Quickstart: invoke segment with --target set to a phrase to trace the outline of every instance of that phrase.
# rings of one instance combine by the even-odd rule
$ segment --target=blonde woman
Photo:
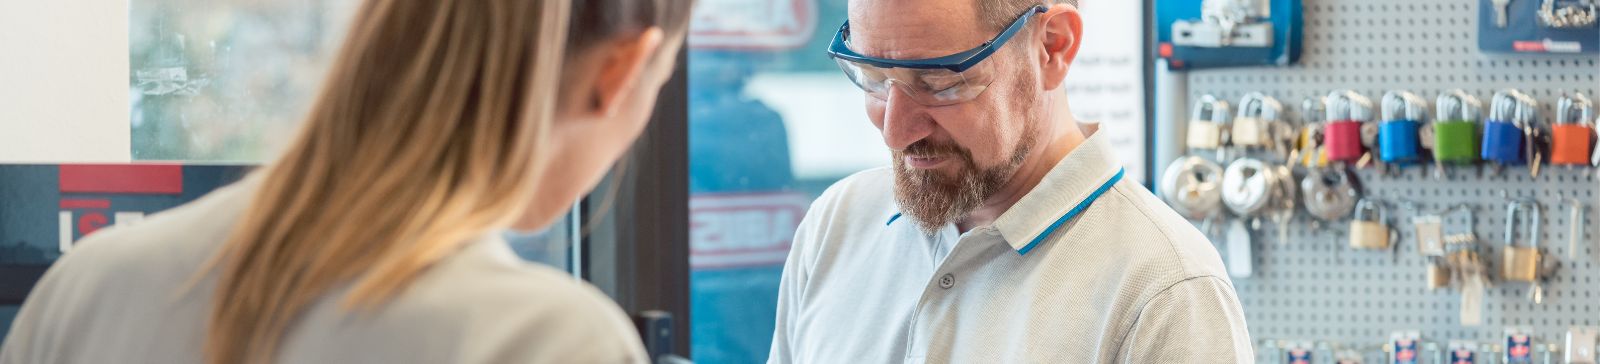
[[[598,291],[559,272],[520,262],[497,236],[503,228],[538,229],[548,225],[593,186],[642,131],[660,87],[670,75],[688,15],[689,0],[366,0],[299,136],[275,162],[237,184],[128,228],[115,228],[89,236],[51,268],[24,304],[0,355],[2,363],[608,363],[648,361],[624,313]]]

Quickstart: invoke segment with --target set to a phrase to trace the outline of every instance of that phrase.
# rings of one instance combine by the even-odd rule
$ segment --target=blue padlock
[[[1484,132],[1481,148],[1482,159],[1504,166],[1513,166],[1525,164],[1526,145],[1525,122],[1519,115],[1519,104],[1532,99],[1516,90],[1505,90],[1496,93],[1491,104],[1491,116],[1484,126]]]
[[[1379,157],[1382,162],[1404,165],[1419,162],[1423,159],[1422,144],[1419,132],[1422,122],[1427,116],[1427,100],[1407,91],[1391,91],[1382,98],[1382,116],[1384,121],[1380,124],[1379,137]]]

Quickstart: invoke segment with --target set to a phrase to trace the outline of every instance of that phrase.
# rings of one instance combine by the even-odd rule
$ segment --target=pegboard
[[[1254,276],[1234,280],[1253,337],[1259,340],[1306,340],[1335,343],[1367,352],[1370,363],[1382,357],[1376,350],[1395,330],[1421,330],[1424,340],[1444,345],[1448,340],[1499,342],[1506,327],[1530,327],[1543,343],[1559,343],[1569,326],[1600,326],[1600,223],[1600,184],[1594,168],[1568,169],[1546,165],[1539,177],[1530,177],[1527,168],[1510,168],[1496,176],[1490,167],[1455,167],[1448,179],[1437,180],[1422,167],[1408,167],[1397,175],[1381,175],[1370,169],[1356,172],[1367,196],[1412,202],[1425,213],[1464,203],[1475,208],[1475,232],[1497,280],[1507,198],[1536,198],[1543,208],[1542,243],[1550,254],[1562,262],[1562,268],[1546,286],[1544,304],[1535,305],[1525,298],[1527,284],[1496,282],[1486,293],[1482,326],[1459,326],[1459,289],[1428,290],[1424,281],[1427,260],[1418,254],[1411,219],[1416,213],[1399,208],[1388,215],[1402,238],[1394,251],[1355,251],[1347,246],[1348,222],[1318,224],[1301,210],[1290,229],[1288,242],[1279,242],[1273,224],[1263,223],[1254,240]],[[1259,91],[1281,100],[1292,120],[1298,120],[1301,100],[1339,89],[1352,89],[1378,102],[1387,90],[1408,90],[1430,100],[1446,90],[1460,88],[1480,98],[1486,107],[1494,91],[1514,87],[1539,99],[1545,120],[1552,118],[1555,104],[1564,91],[1600,96],[1600,66],[1596,56],[1516,56],[1483,54],[1476,49],[1477,2],[1456,0],[1333,0],[1306,1],[1303,62],[1290,67],[1206,70],[1187,73],[1188,101],[1209,93],[1234,104],[1246,93]],[[1568,259],[1569,206],[1562,198],[1579,198],[1587,207],[1577,260]],[[1446,233],[1466,229],[1464,215],[1447,215]],[[1217,238],[1219,250],[1227,244]]]

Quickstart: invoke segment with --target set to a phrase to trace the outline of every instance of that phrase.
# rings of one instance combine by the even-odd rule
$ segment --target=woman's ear
[[[633,36],[613,40],[593,50],[592,61],[598,62],[594,80],[593,94],[585,106],[592,107],[591,111],[608,118],[616,116],[624,106],[627,97],[632,89],[637,86],[646,67],[654,57],[662,43],[664,35],[660,28],[652,27]]]

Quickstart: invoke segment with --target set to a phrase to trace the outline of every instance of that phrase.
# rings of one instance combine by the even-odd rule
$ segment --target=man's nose
[[[898,85],[891,85],[884,101],[884,108],[882,134],[887,147],[893,150],[902,150],[912,144],[929,136],[933,130],[933,124],[931,118],[927,115],[923,106],[918,103]]]

